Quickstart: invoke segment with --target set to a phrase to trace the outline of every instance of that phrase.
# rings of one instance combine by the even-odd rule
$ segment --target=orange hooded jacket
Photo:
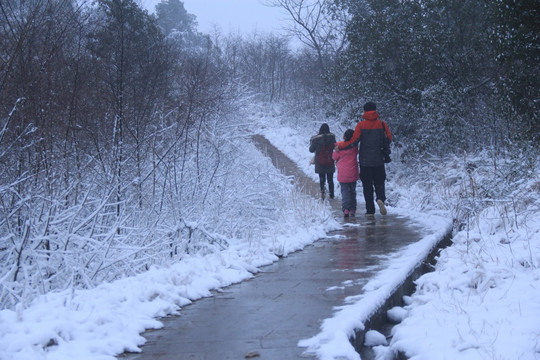
[[[392,142],[392,135],[386,123],[379,119],[379,114],[375,111],[367,111],[362,115],[363,121],[357,122],[352,138],[348,141],[344,141],[337,144],[339,150],[344,149],[348,146],[358,141],[360,142],[359,159],[360,166],[380,166],[384,165],[383,159],[380,150],[382,147],[383,134]]]

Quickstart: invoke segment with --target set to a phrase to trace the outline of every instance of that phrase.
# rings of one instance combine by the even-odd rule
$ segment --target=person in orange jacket
[[[380,119],[374,102],[369,102],[364,105],[364,113],[362,117],[362,121],[358,122],[351,139],[343,142],[339,142],[336,146],[337,151],[344,149],[355,142],[359,140],[359,160],[360,172],[359,176],[363,186],[363,192],[367,215],[371,215],[375,213],[374,197],[374,191],[376,196],[375,200],[382,215],[386,215],[387,211],[385,204],[386,199],[385,190],[385,185],[386,177],[384,156],[382,150],[385,146],[385,138],[392,142],[392,136],[387,124]]]

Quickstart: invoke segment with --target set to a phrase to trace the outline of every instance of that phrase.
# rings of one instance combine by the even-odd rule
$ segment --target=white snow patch
[[[380,346],[382,345],[384,346],[388,344],[386,337],[381,333],[375,330],[370,330],[365,333],[365,338],[364,345],[368,347]]]
[[[397,307],[397,306],[392,308],[387,311],[387,317],[390,322],[396,324],[396,323],[400,323],[407,315],[407,310],[406,310],[402,307]]]

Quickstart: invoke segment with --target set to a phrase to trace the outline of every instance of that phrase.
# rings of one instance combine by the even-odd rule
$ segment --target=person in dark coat
[[[385,138],[392,142],[392,136],[387,124],[379,118],[379,115],[376,110],[376,103],[369,102],[364,105],[364,113],[362,117],[363,121],[357,123],[353,136],[349,141],[340,142],[336,146],[336,150],[344,149],[355,141],[359,141],[359,153],[360,179],[362,183],[366,209],[366,214],[371,215],[375,213],[374,196],[374,191],[376,196],[376,202],[382,215],[386,215],[387,211],[385,204],[386,199],[385,190],[385,185],[386,175],[384,163],[384,156],[381,150],[385,147]]]
[[[328,124],[324,123],[320,128],[319,133],[311,138],[310,141],[309,151],[316,154],[314,155],[315,172],[319,174],[321,194],[323,200],[325,197],[325,183],[328,182],[329,198],[334,199],[334,188],[333,175],[335,171],[335,166],[334,161],[332,158],[333,149],[336,142],[335,135],[330,132]]]

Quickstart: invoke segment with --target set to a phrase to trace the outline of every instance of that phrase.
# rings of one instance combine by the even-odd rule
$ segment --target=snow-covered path
[[[360,218],[349,223],[343,230],[337,231],[298,252],[291,254],[275,263],[261,268],[261,272],[252,279],[231,286],[214,293],[212,297],[200,300],[180,310],[179,315],[164,320],[164,328],[144,334],[149,344],[142,347],[142,353],[125,357],[131,360],[151,360],[159,357],[180,359],[243,359],[247,353],[258,353],[262,359],[275,360],[305,358],[304,348],[298,346],[298,342],[316,335],[323,320],[332,317],[334,308],[344,305],[345,298],[363,294],[363,288],[372,276],[383,269],[387,263],[387,256],[420,239],[420,234],[408,226],[409,220],[403,217],[392,215],[371,220]]]
[[[431,230],[418,226],[413,226],[410,218],[394,214],[372,218],[360,217],[345,222],[341,230],[331,232],[329,236],[269,266],[263,267],[257,277],[214,293],[212,297],[198,301],[182,309],[179,316],[164,319],[165,328],[147,333],[148,344],[142,347],[142,353],[127,355],[123,358],[134,360],[154,359],[158,357],[181,359],[201,358],[210,359],[239,359],[249,354],[258,355],[265,359],[291,359],[324,356],[324,341],[318,341],[329,334],[317,335],[323,320],[332,317],[335,308],[346,308],[345,299],[365,299],[359,303],[363,308],[354,307],[354,313],[348,313],[348,319],[331,336],[344,334],[347,346],[342,345],[340,336],[330,340],[338,340],[332,351],[338,349],[350,357],[358,356],[348,340],[369,316],[377,310],[432,248],[440,237],[424,237]],[[298,170],[294,163],[262,137],[258,136],[255,140],[262,151],[272,158],[273,163],[306,192],[318,196],[318,185]],[[330,201],[335,217],[340,219],[340,199]],[[385,281],[381,282],[380,275],[386,273]],[[375,283],[370,282],[373,278],[378,279]]]

